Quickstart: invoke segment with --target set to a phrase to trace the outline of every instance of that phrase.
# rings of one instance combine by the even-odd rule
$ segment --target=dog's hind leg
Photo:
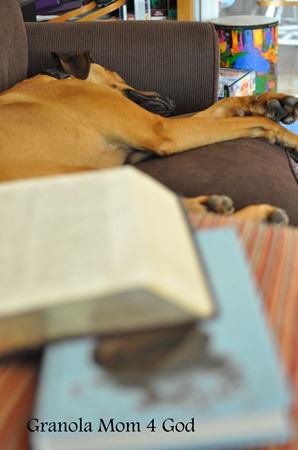
[[[190,198],[184,198],[182,199],[184,206],[188,212],[195,212],[204,213],[211,212],[226,215],[237,218],[261,223],[262,222],[283,225],[288,225],[289,219],[285,211],[272,205],[267,204],[251,205],[234,212],[233,202],[230,197],[217,195],[211,195],[209,196],[201,196]]]
[[[234,208],[232,199],[226,196],[222,195],[211,195],[207,196],[201,196],[190,198],[182,198],[183,204],[187,211],[198,212],[213,212],[219,214],[229,215],[234,212]]]
[[[257,222],[264,222],[277,224],[282,225],[288,225],[289,219],[285,211],[281,209],[268,204],[262,204],[258,205],[251,205],[244,208],[234,213],[234,217]]]

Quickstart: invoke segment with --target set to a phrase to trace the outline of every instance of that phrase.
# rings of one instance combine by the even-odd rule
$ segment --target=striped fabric
[[[30,359],[26,361],[24,355],[20,361],[20,357],[16,357],[0,363],[0,450],[29,450],[27,430],[26,425],[28,420],[31,416],[37,380],[37,376],[39,363],[39,358]]]
[[[269,226],[213,215],[190,214],[189,219],[192,226],[196,229],[203,229],[224,226],[232,226],[236,228],[243,244],[255,275],[256,281],[263,296],[268,317],[277,338],[280,348],[280,352],[292,381],[296,403],[293,412],[294,419],[298,433],[298,228],[280,228],[276,226]],[[266,450],[298,450],[298,437],[288,445],[267,447]]]
[[[230,225],[236,228],[240,236],[255,274],[256,280],[262,293],[270,321],[278,339],[281,353],[289,373],[292,378],[295,395],[297,402],[293,415],[298,430],[298,286],[298,229],[259,225],[209,214],[204,216],[192,213],[189,217],[191,225],[196,229]],[[0,397],[1,401],[0,414],[0,449],[11,450],[29,450],[28,437],[26,430],[26,424],[29,417],[31,417],[37,378],[39,358],[33,359],[28,362],[24,356],[23,362],[17,359],[0,363]],[[288,445],[270,447],[265,450],[298,450],[298,438]]]

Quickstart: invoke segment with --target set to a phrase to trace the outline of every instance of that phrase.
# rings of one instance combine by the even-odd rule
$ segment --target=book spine
[[[224,85],[224,97],[230,97],[230,90],[229,85]]]
[[[119,19],[122,20],[126,20],[128,19],[127,14],[127,5],[125,4],[119,8]]]
[[[165,20],[167,19],[168,11],[168,7],[169,3],[168,0],[152,0],[150,1],[151,11],[151,20]]]
[[[150,20],[151,16],[151,9],[150,0],[134,0],[135,20]]]
[[[210,19],[213,19],[219,15],[219,9],[218,0],[208,0],[208,2],[202,2],[198,0],[195,0],[194,6],[195,14],[195,20],[206,21]]]

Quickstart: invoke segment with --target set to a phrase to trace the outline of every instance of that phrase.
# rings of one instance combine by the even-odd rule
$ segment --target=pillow
[[[250,204],[268,203],[285,209],[289,216],[291,225],[298,226],[298,183],[291,166],[289,157],[283,149],[264,140],[258,139],[240,139],[206,146],[166,157],[155,157],[135,164],[136,167],[152,176],[177,193],[187,197],[202,195],[217,194],[230,196],[233,200],[237,210]]]

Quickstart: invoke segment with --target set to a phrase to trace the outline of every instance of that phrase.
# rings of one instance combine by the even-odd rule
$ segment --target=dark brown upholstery
[[[60,50],[68,52],[78,52],[90,49],[93,60],[98,63],[110,69],[117,71],[130,85],[143,90],[153,90],[174,99],[177,105],[176,113],[179,114],[201,110],[211,105],[217,99],[219,58],[218,49],[218,38],[210,24],[196,23],[158,22],[129,22],[80,23],[26,24],[29,48],[29,76],[34,75],[53,64],[50,54],[52,50]]]
[[[282,207],[287,211],[292,225],[298,226],[298,188],[297,181],[292,172],[287,154],[281,148],[258,139],[241,139],[233,141],[228,141],[218,144],[211,145],[163,158],[156,158],[136,164],[138,168],[154,177],[179,194],[187,196],[194,196],[208,194],[224,194],[229,196],[233,199],[236,209],[241,208],[250,204],[267,203]]]
[[[19,4],[16,0],[1,0],[0,5],[0,87],[0,92],[11,87],[16,83],[26,78],[27,72],[28,55],[27,52],[27,42],[25,28],[21,11]]]

